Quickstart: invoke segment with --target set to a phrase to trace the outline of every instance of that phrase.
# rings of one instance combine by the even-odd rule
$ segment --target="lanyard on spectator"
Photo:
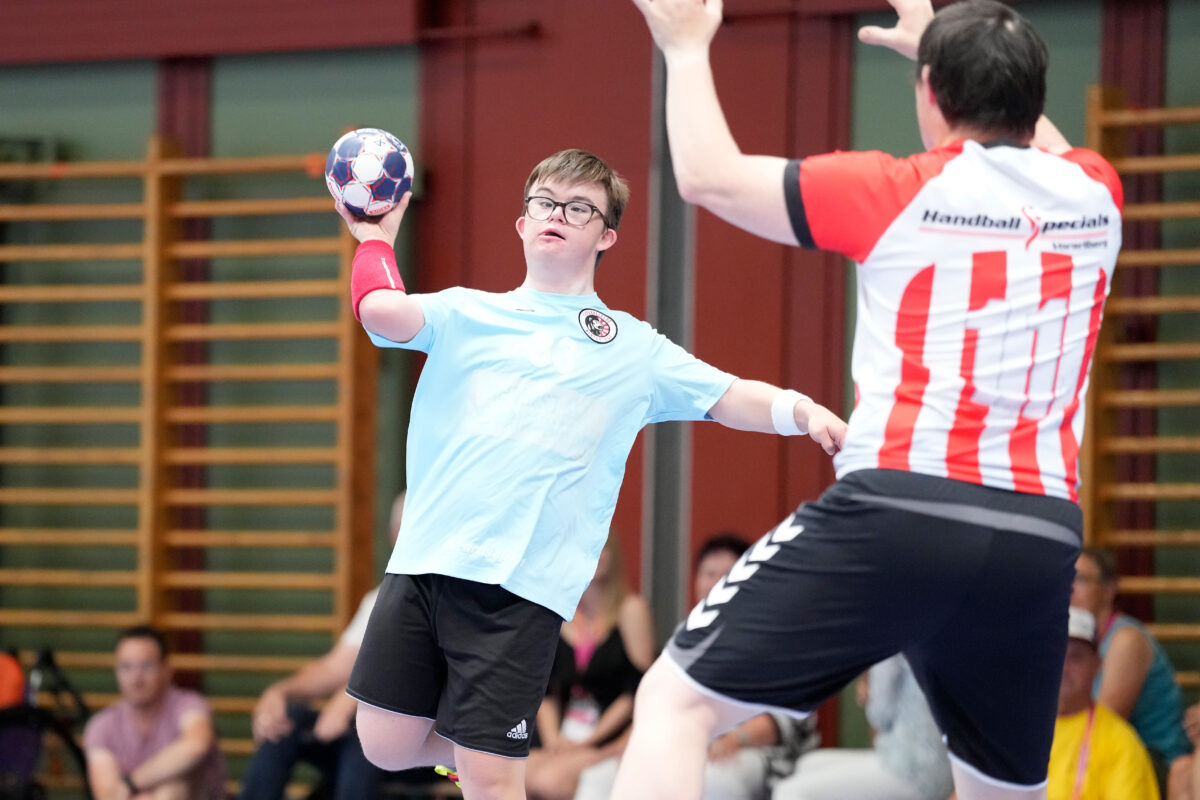
[[[1088,718],[1078,753],[1075,784],[1071,800],[1080,800],[1090,754],[1090,739],[1093,728],[1095,716],[1095,704],[1091,704],[1089,708]]]

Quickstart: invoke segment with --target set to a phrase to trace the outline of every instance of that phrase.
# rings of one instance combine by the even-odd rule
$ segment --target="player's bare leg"
[[[676,667],[663,656],[654,663],[641,682],[637,692],[632,733],[621,762],[611,796],[615,798],[640,798],[670,800],[692,800],[701,796],[704,767],[710,742],[716,735],[731,729],[761,711],[709,695],[703,694],[682,676]]]
[[[525,800],[525,759],[504,757],[456,746],[453,755],[464,796],[473,800]]]
[[[447,740],[433,733],[433,720],[400,714],[375,707],[359,702],[356,720],[357,731],[366,757],[378,767],[391,771],[420,767],[454,763],[454,746]]]

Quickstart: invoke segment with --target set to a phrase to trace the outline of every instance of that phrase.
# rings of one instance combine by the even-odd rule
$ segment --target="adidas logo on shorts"
[[[524,718],[519,724],[515,726],[506,734],[508,738],[512,739],[523,740],[528,738],[527,724]]]

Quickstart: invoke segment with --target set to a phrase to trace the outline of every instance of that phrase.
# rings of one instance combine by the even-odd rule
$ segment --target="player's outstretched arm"
[[[742,154],[732,135],[717,97],[709,59],[709,46],[722,20],[721,0],[633,0],[645,18],[653,38],[665,57],[667,71],[666,122],[675,177],[684,200],[702,206],[732,224],[767,239],[794,245],[797,241],[787,212],[783,181],[786,159]]]
[[[360,243],[353,261],[351,284],[351,302],[355,315],[368,330],[397,342],[408,342],[424,327],[424,316],[419,303],[407,295],[395,261],[394,244],[404,214],[412,195],[406,192],[394,209],[376,220],[357,218],[340,203],[335,206],[351,233]]]
[[[847,424],[830,410],[798,392],[782,389],[760,381],[737,379],[707,413],[716,421],[733,429],[788,435],[807,435],[819,444],[829,454],[836,453],[843,446]]]

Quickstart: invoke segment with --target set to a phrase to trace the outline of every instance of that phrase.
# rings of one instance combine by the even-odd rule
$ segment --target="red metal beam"
[[[319,0],[173,0],[164,3],[159,0],[6,0],[0,4],[0,64],[27,64],[72,61],[161,58],[322,49],[355,48],[413,43],[418,32],[418,0],[358,0],[350,6]]]

